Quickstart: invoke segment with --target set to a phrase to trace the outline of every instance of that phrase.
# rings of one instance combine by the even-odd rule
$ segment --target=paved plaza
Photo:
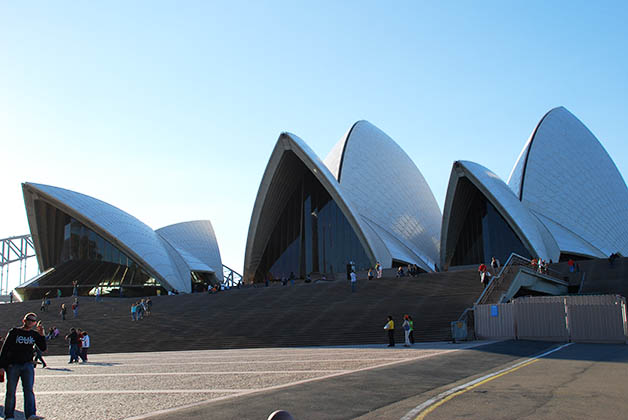
[[[561,344],[541,342],[505,341],[457,344],[445,343],[421,343],[412,348],[397,347],[392,350],[381,345],[331,348],[289,348],[98,354],[92,355],[88,364],[68,364],[65,356],[47,357],[48,369],[37,368],[35,387],[39,414],[50,420],[143,420],[266,419],[269,413],[277,409],[287,409],[297,420],[322,419],[435,419],[463,418],[506,419],[515,418],[624,419],[628,404],[623,397],[628,391],[624,378],[628,376],[628,345]],[[18,393],[18,419],[22,419],[22,394]]]
[[[90,355],[88,364],[67,364],[68,356],[47,356],[48,369],[36,369],[35,389],[38,413],[50,420],[105,420],[137,418],[153,412],[187,406],[205,402],[229,399],[248,394],[278,389],[361,371],[444,354],[467,346],[437,343],[419,345],[411,349],[402,348],[388,349],[380,345],[354,348],[290,348],[128,353]],[[18,419],[22,418],[23,398],[19,392],[17,404]],[[259,418],[267,418],[261,412]]]

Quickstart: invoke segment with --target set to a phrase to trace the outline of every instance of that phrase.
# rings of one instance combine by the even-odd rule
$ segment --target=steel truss
[[[237,287],[242,281],[242,275],[236,272],[227,266],[223,265],[223,285],[230,287]]]
[[[34,246],[32,240],[31,235],[23,235],[0,239],[0,295],[5,295],[9,293],[9,266],[14,263],[19,263],[19,284],[26,282],[27,272],[26,267],[28,259],[36,256]]]

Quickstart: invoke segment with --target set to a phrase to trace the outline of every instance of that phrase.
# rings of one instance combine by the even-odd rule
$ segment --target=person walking
[[[411,346],[410,339],[410,328],[409,317],[406,313],[406,315],[404,315],[404,320],[402,326],[404,330],[404,336],[405,340],[404,345],[405,347],[409,347]]]
[[[33,388],[35,374],[33,360],[34,345],[44,352],[47,348],[43,326],[37,322],[37,315],[33,313],[27,313],[22,320],[22,326],[13,328],[7,334],[0,351],[0,375],[6,374],[7,379],[4,409],[4,416],[6,420],[13,420],[15,416],[16,392],[18,380],[21,380],[23,393],[25,417],[29,420],[40,420],[44,418],[36,415],[36,403]]]
[[[493,270],[493,274],[494,276],[498,275],[500,267],[500,261],[493,256],[491,262],[491,266]]]
[[[377,262],[375,268],[377,273],[377,277],[378,279],[382,277],[382,275],[383,271],[382,266],[380,262]]]
[[[356,291],[355,290],[357,282],[357,276],[355,272],[353,271],[351,271],[350,276],[351,285],[351,289],[352,293]]]
[[[408,314],[408,318],[410,326],[410,331],[409,335],[410,341],[411,344],[415,344],[415,341],[413,333],[414,329],[414,325],[412,317],[409,315]]]
[[[82,344],[80,353],[79,355],[82,360],[83,363],[87,363],[88,359],[88,352],[90,345],[90,338],[87,331],[83,331],[82,335],[80,338]]]
[[[374,272],[372,268],[369,268],[367,275],[367,277],[369,281],[373,279],[374,275]]]
[[[34,350],[35,351],[34,356],[34,362],[33,362],[36,368],[37,363],[40,362],[42,363],[42,368],[46,368],[48,366],[43,358],[43,353],[39,348],[39,347],[35,345]]]
[[[485,289],[488,284],[487,271],[488,271],[486,265],[483,263],[482,262],[478,268],[478,271],[480,275],[482,285],[483,285]]]
[[[69,334],[65,336],[65,340],[69,342],[69,351],[70,359],[68,363],[69,364],[77,362],[78,364],[78,358],[79,346],[78,348],[79,339],[78,334],[75,328],[71,328]]]
[[[149,315],[151,314],[152,305],[152,301],[149,296],[148,298],[147,296],[146,301],[146,314]]]
[[[394,332],[394,322],[393,317],[389,315],[388,317],[388,321],[384,327],[384,330],[387,330],[388,334],[389,342],[388,347],[394,347],[395,345]]]
[[[65,304],[64,302],[61,306],[60,313],[62,320],[65,320],[66,318],[67,309],[66,308]]]

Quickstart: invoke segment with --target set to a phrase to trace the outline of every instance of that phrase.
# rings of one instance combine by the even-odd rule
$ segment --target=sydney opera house
[[[613,161],[595,136],[572,113],[561,107],[551,110],[541,119],[523,148],[507,182],[482,165],[467,161],[455,161],[452,168],[442,214],[431,189],[414,162],[387,134],[365,120],[355,123],[322,161],[301,138],[286,132],[279,136],[260,183],[252,214],[246,243],[243,280],[251,284],[281,277],[344,274],[348,264],[361,271],[379,263],[385,268],[414,264],[425,273],[490,261],[492,255],[504,262],[511,253],[553,261],[606,257],[615,251],[628,256],[628,189]],[[182,223],[154,230],[134,217],[93,197],[55,187],[25,182],[22,189],[41,274],[18,289],[28,298],[38,297],[45,291],[60,289],[67,295],[76,280],[82,294],[93,293],[97,286],[107,293],[130,295],[172,291],[189,292],[223,280],[221,258],[212,225],[208,220]]]
[[[493,255],[504,262],[511,253],[558,262],[566,259],[606,257],[616,251],[628,256],[628,189],[615,164],[595,136],[573,115],[562,106],[547,112],[526,142],[507,183],[483,165],[467,161],[454,161],[442,215],[428,185],[417,167],[402,149],[382,131],[366,121],[356,122],[322,161],[299,137],[287,132],[280,135],[263,176],[252,214],[247,241],[244,270],[245,281],[261,282],[270,277],[283,277],[293,273],[300,278],[312,273],[344,273],[346,264],[352,261],[357,271],[372,267],[378,262],[385,268],[413,264],[425,271],[446,270],[450,267],[488,262]]]
[[[41,274],[19,287],[17,291],[26,299],[40,298],[47,293],[57,294],[57,288],[64,295],[70,295],[76,282],[79,295],[94,294],[98,287],[103,295],[141,296],[169,291],[188,293],[196,289],[221,282],[223,278],[221,257],[212,225],[208,220],[184,222],[154,230],[136,218],[113,206],[97,199],[69,190],[41,184],[25,183],[22,185],[28,220]]]

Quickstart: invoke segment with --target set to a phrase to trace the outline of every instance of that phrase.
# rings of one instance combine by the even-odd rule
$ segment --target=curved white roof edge
[[[531,145],[535,137],[537,132],[545,119],[551,112],[559,108],[553,108],[544,115],[537,124],[527,140],[514,165],[509,176],[507,183],[517,197],[521,200],[523,176],[525,171]]]
[[[219,281],[223,281],[222,264],[219,248],[213,227],[209,220],[198,220],[194,221],[188,221],[165,226],[155,231],[160,235],[174,247],[183,258],[191,270],[196,271],[204,271],[213,273]]]
[[[347,143],[354,129],[361,124],[367,124],[371,125],[367,120],[359,120],[354,123],[345,133],[341,138],[332,148],[323,161],[335,178],[340,182],[341,174]]]
[[[97,199],[74,191],[47,185],[26,182],[22,184],[27,211],[27,215],[37,254],[41,256],[41,246],[34,206],[34,199],[42,199],[73,217],[97,233],[127,254],[163,283],[164,287],[168,286],[184,292],[190,292],[189,271],[186,277],[182,270],[181,263],[185,264],[180,256],[164,244],[163,239],[148,226],[131,215],[109,204]]]
[[[339,181],[342,191],[358,211],[360,216],[372,222],[381,239],[385,242],[394,259],[417,264],[427,271],[434,271],[439,261],[440,237],[442,214],[432,191],[417,166],[399,145],[383,131],[368,121],[360,120],[355,123],[336,144],[324,160],[326,165]]]
[[[556,235],[564,238],[575,235],[579,240],[567,240],[566,243],[573,245],[578,241],[600,251],[606,256],[614,252],[628,253],[628,189],[622,176],[609,154],[591,131],[575,116],[562,106],[549,111],[538,124],[515,166],[509,182],[512,188],[519,186],[519,197],[527,208],[553,222],[548,228]],[[571,235],[566,235],[555,226],[565,228]]]
[[[269,197],[268,194],[280,165],[280,161],[286,152],[293,152],[300,161],[310,170],[331,196],[347,219],[361,243],[367,255],[372,262],[379,261],[385,266],[391,266],[392,258],[386,247],[369,226],[360,219],[352,204],[344,195],[335,177],[319,158],[302,139],[292,133],[282,133],[279,137],[270,158],[263,176],[254,205],[248,232],[244,266],[245,278],[252,278],[264,251],[265,246],[274,226],[266,226],[263,238],[260,234],[260,226],[269,225],[262,220],[266,215],[262,213],[267,202],[281,202],[275,197]]]
[[[452,167],[446,198],[441,236],[441,265],[446,266],[447,250],[448,245],[447,240],[453,203],[456,194],[456,190],[460,179],[467,178],[486,198],[497,210],[533,256],[547,260],[559,261],[560,252],[558,245],[548,230],[519,200],[507,184],[491,171],[482,165],[468,161],[455,161]]]
[[[546,217],[531,210],[530,210],[547,228],[553,236],[557,243],[561,252],[564,253],[578,255],[586,257],[604,258],[607,256],[604,252],[563,226]]]

